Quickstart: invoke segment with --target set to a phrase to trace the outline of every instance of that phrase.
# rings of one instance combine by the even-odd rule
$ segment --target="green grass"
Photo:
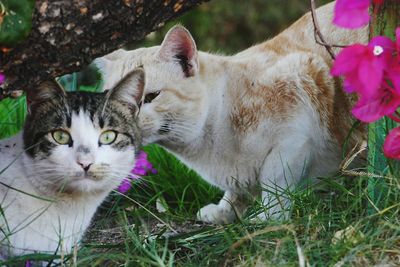
[[[387,189],[376,210],[371,203],[368,188],[368,178],[362,176],[354,177],[340,176],[320,179],[316,185],[299,187],[287,195],[293,203],[290,218],[283,221],[268,221],[262,222],[252,219],[263,209],[256,201],[239,222],[222,226],[207,225],[195,221],[195,214],[201,207],[211,202],[216,203],[222,196],[222,192],[204,182],[200,177],[163,149],[155,145],[144,147],[158,173],[153,174],[136,181],[126,197],[114,191],[100,208],[80,248],[75,254],[66,256],[63,260],[66,265],[89,266],[340,266],[371,266],[375,264],[390,264],[397,265],[400,254],[400,184],[397,177],[385,178]],[[16,100],[7,100],[0,102],[1,137],[12,135],[22,126],[25,109],[25,102],[23,98]],[[7,264],[21,267],[26,259],[50,260],[56,256],[36,254],[10,259]],[[157,203],[162,203],[166,211],[160,213],[157,208]],[[339,232],[347,229],[346,238],[340,238]]]
[[[8,137],[13,135],[17,133],[22,127],[24,122],[26,106],[25,102],[25,97],[21,97],[17,99],[5,99],[0,102],[0,139]]]
[[[183,166],[179,161],[158,146],[150,146],[145,148],[158,171],[156,175],[148,176],[136,183],[126,197],[114,192],[101,208],[81,248],[76,255],[67,260],[66,264],[76,264],[80,266],[303,266],[342,266],[370,266],[380,263],[389,263],[396,264],[400,255],[400,226],[399,217],[400,189],[398,181],[394,178],[386,180],[390,185],[381,209],[370,215],[368,213],[369,200],[366,177],[334,177],[329,180],[321,179],[316,186],[299,188],[289,194],[293,204],[291,218],[285,221],[271,221],[261,222],[250,219],[262,209],[256,202],[249,210],[243,219],[236,223],[223,226],[206,225],[195,221],[195,212],[205,204],[218,201],[222,193],[203,182],[197,175]],[[156,204],[158,198],[167,204],[167,212],[157,213]],[[333,238],[339,231],[350,228],[347,238]]]

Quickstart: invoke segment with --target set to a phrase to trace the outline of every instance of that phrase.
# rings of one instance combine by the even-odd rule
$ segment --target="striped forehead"
[[[97,110],[102,106],[104,95],[104,93],[97,93],[95,94],[81,91],[79,92],[69,92],[68,95],[68,104],[67,104],[70,110],[79,113],[81,109],[82,110],[89,113],[91,117],[92,117]]]
[[[101,131],[94,123],[91,118],[89,111],[80,108],[78,112],[72,112],[71,119],[71,125],[70,130],[71,136],[74,142],[74,146],[77,145],[87,145],[85,146],[93,145],[97,145],[99,136]]]

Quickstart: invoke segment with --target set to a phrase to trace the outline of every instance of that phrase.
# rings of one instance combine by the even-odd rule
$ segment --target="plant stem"
[[[388,160],[383,154],[383,143],[388,132],[396,126],[396,123],[389,118],[386,117],[376,122],[369,124],[368,129],[368,173],[372,173],[384,176],[396,177],[400,175],[400,164],[396,162]],[[396,27],[400,25],[400,1],[394,0],[385,0],[382,5],[375,5],[371,13],[373,14],[373,19],[370,25],[370,37],[380,35],[384,35],[394,39],[395,31]],[[388,191],[385,181],[380,178],[368,178],[368,194],[373,203],[369,207],[369,214],[377,212],[373,206],[379,208],[384,206],[386,198],[384,197]]]

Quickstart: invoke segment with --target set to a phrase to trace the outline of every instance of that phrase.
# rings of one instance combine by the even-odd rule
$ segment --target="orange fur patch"
[[[293,90],[290,89],[294,86],[282,81],[277,81],[271,85],[264,85],[246,80],[243,85],[242,89],[233,96],[233,108],[230,117],[234,130],[243,134],[249,131],[254,130],[259,126],[261,120],[267,117],[277,120],[287,118],[290,114],[294,112],[294,107],[298,101],[298,97]]]

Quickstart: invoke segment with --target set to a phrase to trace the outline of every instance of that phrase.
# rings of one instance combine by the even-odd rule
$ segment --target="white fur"
[[[97,208],[112,189],[116,188],[127,175],[134,163],[134,156],[135,152],[133,146],[125,151],[117,151],[107,145],[97,146],[101,130],[94,126],[87,113],[81,111],[77,114],[73,113],[70,131],[74,143],[72,147],[65,145],[58,145],[52,152],[50,156],[42,159],[33,159],[23,152],[22,139],[21,134],[9,139],[0,141],[1,157],[0,170],[4,169],[10,163],[15,160],[0,176],[0,181],[5,184],[0,186],[1,207],[5,215],[0,217],[0,226],[7,236],[0,234],[1,242],[1,256],[6,257],[12,255],[26,254],[39,251],[53,253],[58,249],[59,254],[71,252],[72,248],[78,244],[91,219]],[[89,170],[88,177],[78,163],[83,161],[92,164]],[[4,186],[9,186],[38,197],[49,199],[48,201],[33,197]],[[87,149],[85,153],[81,151],[82,146]],[[61,193],[56,190],[66,191],[70,193]],[[49,134],[47,139],[52,140]]]

